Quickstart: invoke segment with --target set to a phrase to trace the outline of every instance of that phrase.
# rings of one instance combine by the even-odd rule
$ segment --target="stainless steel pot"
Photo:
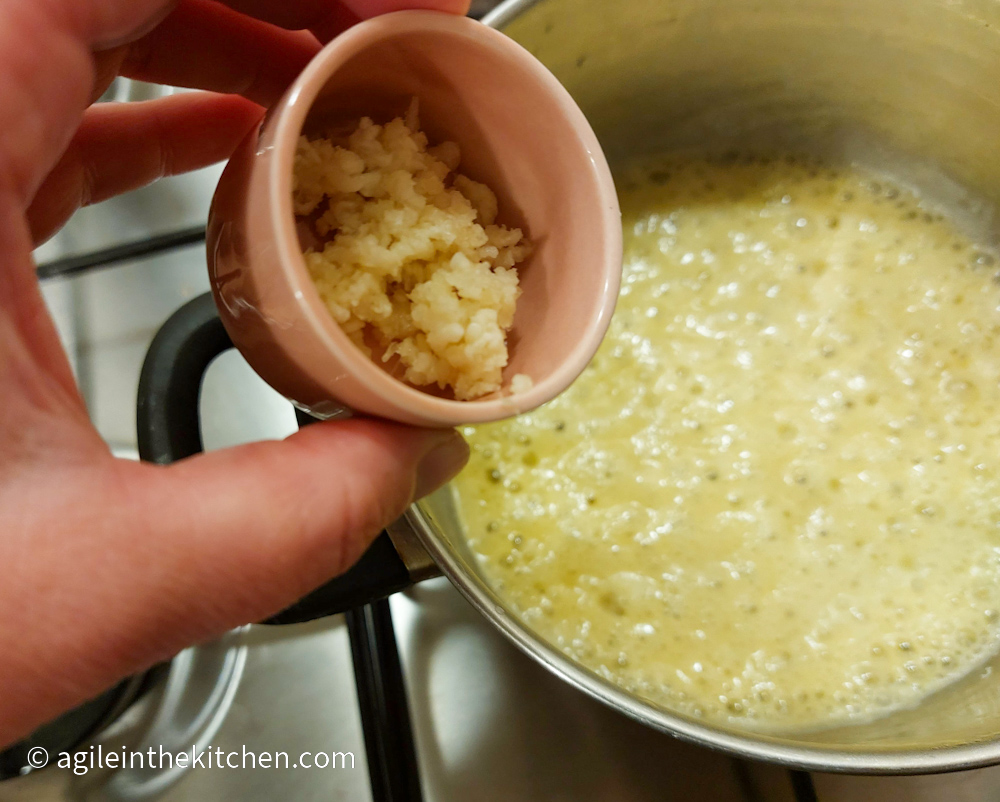
[[[546,64],[572,93],[594,126],[612,165],[640,154],[688,147],[804,149],[874,163],[957,203],[967,196],[993,203],[1000,201],[1000,2],[990,0],[605,0],[510,0],[484,20],[518,40]],[[437,564],[477,609],[524,651],[571,683],[639,721],[688,740],[743,756],[826,771],[895,773],[941,771],[1000,762],[1000,656],[981,671],[908,710],[873,723],[781,738],[710,725],[654,706],[585,669],[534,634],[489,587],[469,550],[445,492],[412,509],[406,519]]]
[[[969,205],[972,198],[994,205],[1000,198],[1000,0],[615,0],[510,0],[485,19],[522,43],[548,66],[576,98],[592,122],[613,165],[641,154],[689,147],[811,150],[885,167],[955,203]],[[919,773],[969,768],[1000,762],[1000,658],[918,706],[869,724],[779,737],[708,724],[655,706],[587,670],[540,638],[494,593],[469,550],[446,490],[415,506],[389,533],[379,540],[356,568],[271,621],[285,624],[327,614],[442,571],[486,618],[527,654],[570,683],[638,721],[681,738],[739,756],[816,770],[867,773]],[[198,449],[196,404],[191,418],[191,395],[204,364],[225,345],[209,300],[200,299],[166,326],[151,350],[140,390],[140,449],[144,458],[165,463]],[[192,336],[212,344],[193,357],[185,341]]]

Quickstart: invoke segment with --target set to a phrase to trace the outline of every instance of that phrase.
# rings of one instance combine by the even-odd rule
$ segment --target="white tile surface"
[[[193,247],[67,281],[75,285],[80,320],[75,347],[78,357],[80,380],[92,419],[102,436],[115,447],[135,447],[135,410],[139,375],[149,345],[157,330],[178,307],[209,289],[201,247]],[[257,439],[277,439],[296,431],[292,406],[260,380],[236,351],[225,353],[209,368],[202,394],[202,416],[206,448],[217,448]]]
[[[202,389],[201,412],[205,450],[210,450],[252,441],[283,438],[298,430],[292,405],[258,377],[238,352],[234,350],[225,353],[210,366]]]
[[[77,334],[78,372],[81,387],[93,420],[102,436],[114,446],[134,446],[136,441],[135,424],[136,393],[142,364],[149,344],[158,329],[175,310],[188,300],[209,289],[202,246],[192,246],[144,260],[86,274],[70,280],[75,284],[79,322]]]
[[[66,227],[38,250],[35,260],[42,262],[62,256],[82,253],[192,226],[204,225],[215,186],[222,169],[220,164],[194,173],[166,178],[152,185],[106,202],[79,210]]]
[[[89,273],[74,279],[79,289],[80,338],[86,343],[93,345],[131,340],[146,332],[155,332],[179,306],[209,289],[203,244],[199,244],[167,252],[151,258]]]

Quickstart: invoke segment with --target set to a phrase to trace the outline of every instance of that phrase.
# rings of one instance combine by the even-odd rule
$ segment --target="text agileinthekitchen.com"
[[[254,752],[243,745],[240,751],[227,750],[220,747],[192,747],[179,751],[171,751],[161,747],[150,747],[144,751],[135,751],[123,746],[119,749],[109,749],[98,745],[74,752],[61,751],[51,757],[52,765],[72,770],[74,774],[83,775],[94,769],[119,769],[132,768],[157,770],[179,768],[234,769],[283,768],[354,769],[355,753],[335,751],[302,752],[295,758],[284,751]],[[50,754],[42,747],[37,746],[28,750],[26,771],[41,769],[50,763]]]

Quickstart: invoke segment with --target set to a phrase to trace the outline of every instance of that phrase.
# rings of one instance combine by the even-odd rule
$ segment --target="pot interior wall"
[[[542,60],[569,89],[590,119],[612,164],[651,154],[681,149],[809,151],[887,168],[952,200],[965,193],[994,204],[1000,201],[1000,2],[983,0],[627,0],[613,5],[594,0],[545,0],[514,19],[504,30]]]
[[[649,154],[685,149],[813,152],[833,160],[856,162],[887,172],[960,212],[989,239],[998,240],[991,209],[1000,202],[1000,5],[996,0],[756,0],[545,0],[515,14],[512,5],[493,22],[543,60],[575,97],[591,121],[613,166]],[[1000,661],[998,657],[978,672],[925,701],[921,706],[870,724],[772,739],[779,743],[851,751],[938,748],[1000,738]],[[445,493],[439,493],[425,508],[439,537],[460,554],[470,571],[476,571]]]

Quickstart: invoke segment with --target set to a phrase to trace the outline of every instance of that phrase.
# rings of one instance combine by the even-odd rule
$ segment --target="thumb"
[[[172,518],[168,543],[173,562],[161,563],[168,572],[171,595],[177,595],[179,576],[184,576],[183,603],[206,631],[184,635],[212,635],[243,623],[260,620],[284,608],[325,581],[351,567],[383,527],[400,516],[412,501],[438,488],[460,470],[468,458],[468,446],[456,431],[417,429],[368,419],[315,423],[282,442],[257,443],[198,456],[154,473],[147,498],[148,528],[158,531]]]
[[[0,665],[6,686],[0,697],[0,746],[125,677],[239,625],[266,618],[352,565],[380,529],[400,515],[413,499],[437,488],[457,473],[468,457],[468,447],[456,431],[424,430],[360,419],[316,424],[281,442],[258,443],[200,455],[166,467],[115,460],[107,456],[85,464],[65,460],[55,469],[57,493],[46,495],[32,475],[6,503],[16,537],[0,540],[16,570],[0,594],[7,615],[0,623]]]

